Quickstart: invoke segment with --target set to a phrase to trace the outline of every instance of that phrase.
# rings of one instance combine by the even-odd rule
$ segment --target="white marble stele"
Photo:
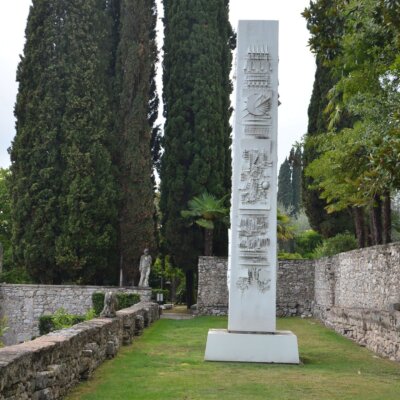
[[[292,332],[276,331],[277,205],[277,133],[278,91],[278,21],[239,21],[237,42],[236,99],[232,149],[233,161],[230,238],[229,243],[229,274],[228,278],[229,294],[228,330],[210,330],[208,335],[205,359],[212,361],[232,361],[299,364],[297,338]]]

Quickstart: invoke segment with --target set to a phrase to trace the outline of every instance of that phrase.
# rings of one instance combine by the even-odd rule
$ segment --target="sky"
[[[313,84],[315,69],[314,57],[307,46],[308,34],[305,21],[300,14],[311,0],[230,0],[230,18],[232,25],[236,31],[238,19],[279,20],[279,89],[281,105],[279,109],[278,134],[278,159],[281,164],[290,151],[292,145],[305,134],[308,122],[307,111]],[[22,53],[25,40],[24,33],[31,0],[2,1],[2,10],[0,14],[0,167],[4,168],[10,166],[10,159],[7,151],[15,134],[15,122],[13,111],[18,88],[15,78],[19,57]],[[161,32],[161,23],[157,26]],[[161,18],[162,10],[159,5]]]

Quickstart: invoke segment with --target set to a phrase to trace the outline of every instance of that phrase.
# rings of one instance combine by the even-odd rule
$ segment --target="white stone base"
[[[246,362],[294,364],[299,364],[299,358],[297,338],[291,331],[277,331],[274,333],[261,333],[229,332],[224,329],[210,329],[208,335],[205,356],[205,360],[210,361],[223,361]]]

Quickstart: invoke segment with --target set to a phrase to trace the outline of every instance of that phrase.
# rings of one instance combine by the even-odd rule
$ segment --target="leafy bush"
[[[317,232],[311,229],[299,233],[295,237],[295,252],[299,253],[304,258],[313,258],[313,253],[318,246],[322,244],[323,239],[321,235]]]
[[[1,338],[8,329],[7,325],[6,327],[7,322],[7,318],[5,317],[4,317],[0,319],[0,339],[2,339]],[[3,342],[0,340],[0,344],[0,348],[4,346]]]
[[[39,319],[39,333],[40,335],[44,335],[54,330],[53,320],[53,316],[51,315],[42,315]]]
[[[167,290],[166,286],[168,287],[168,291],[164,292],[164,301],[169,302],[179,302],[180,293],[185,287],[185,275],[181,268],[176,267],[171,263],[170,256],[166,254],[166,256],[157,258],[151,270],[150,277],[150,286],[155,289],[152,292],[152,298],[155,299],[157,293],[161,293],[160,290]],[[160,288],[162,281],[164,289]]]
[[[116,298],[117,296],[117,310],[127,308],[131,306],[140,302],[140,296],[137,294],[117,293]],[[98,317],[103,309],[104,305],[105,292],[96,292],[92,294],[92,303],[95,315]]]
[[[15,284],[26,284],[33,283],[33,282],[28,273],[24,268],[12,268],[14,269],[7,270],[0,274],[0,282],[10,283]]]
[[[322,244],[317,247],[313,253],[313,258],[319,258],[327,256],[331,256],[339,253],[349,251],[357,248],[357,243],[356,239],[353,234],[347,233],[342,233],[330,238],[323,240]]]
[[[103,292],[96,292],[92,294],[92,305],[96,316],[100,315],[101,311],[103,310],[104,304],[105,293]]]
[[[83,321],[87,320],[86,316],[75,315],[67,313],[64,308],[61,308],[56,311],[54,315],[44,315],[39,318],[39,330],[40,336],[56,330],[67,328]]]
[[[130,307],[140,302],[140,297],[138,294],[130,293],[131,294],[123,293],[117,293],[117,302],[118,300],[117,309],[118,310]]]
[[[294,260],[303,259],[302,255],[298,253],[279,252],[278,252],[278,259],[289,260]]]

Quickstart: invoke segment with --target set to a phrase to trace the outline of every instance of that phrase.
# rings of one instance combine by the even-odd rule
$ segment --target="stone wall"
[[[339,254],[333,257],[320,259],[315,261],[315,301],[313,307],[313,314],[324,322],[327,326],[367,347],[381,355],[400,362],[400,243],[394,243],[389,245],[376,246],[364,249]]]
[[[227,282],[227,258],[213,257],[199,257],[198,270],[198,285],[197,308],[199,315],[227,315],[228,311],[228,295],[229,297]]]
[[[103,318],[95,319],[78,324],[70,328],[57,331],[25,343],[11,346],[0,349],[0,400],[54,400],[62,398],[67,392],[81,380],[88,379],[96,368],[106,359],[114,357],[121,345],[130,344],[134,338],[142,333],[143,329],[159,318],[159,307],[156,303],[142,302],[131,307],[117,312],[117,317],[111,319]]]
[[[376,246],[344,253],[318,260],[280,260],[277,272],[277,316],[313,315],[330,328],[385,357],[400,362],[400,242],[388,245]],[[228,294],[226,282],[227,259],[204,257],[199,259],[199,278],[198,309],[200,315],[217,315],[226,314],[228,309]]]
[[[149,301],[151,296],[151,289],[106,287],[67,285],[30,285],[0,284],[0,317],[6,317],[8,329],[2,339],[6,345],[10,345],[23,342],[39,335],[38,323],[41,315],[52,314],[60,308],[64,308],[68,313],[82,315],[86,313],[92,306],[92,301],[91,297],[94,292],[103,291],[101,292],[109,291],[131,293],[138,293],[143,301]]]
[[[313,261],[309,260],[280,260],[277,272],[277,316],[284,316],[310,315],[312,302],[314,299],[314,272]],[[199,257],[198,274],[199,279],[198,288],[198,296],[197,301],[198,313],[201,315],[227,315],[228,309],[227,266],[227,259],[215,257]]]
[[[314,298],[314,264],[312,260],[279,260],[277,272],[277,299],[276,304],[278,317],[295,316],[311,316],[312,305]]]

